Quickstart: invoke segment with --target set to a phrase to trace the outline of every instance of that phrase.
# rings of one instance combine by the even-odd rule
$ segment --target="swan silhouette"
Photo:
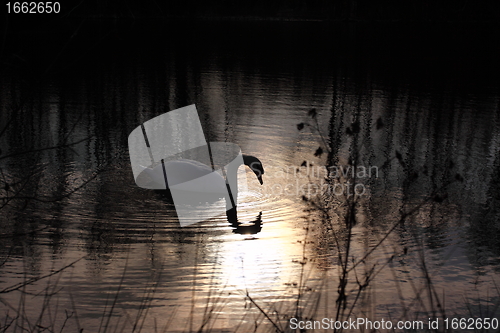
[[[180,159],[158,164],[152,168],[148,167],[143,167],[143,173],[148,176],[154,188],[162,188],[179,190],[189,195],[189,193],[196,193],[196,199],[204,198],[210,200],[224,198],[226,199],[226,209],[228,220],[233,224],[237,219],[236,215],[237,197],[238,193],[237,188],[237,175],[238,169],[241,164],[229,164],[226,174],[227,182],[223,176],[216,172],[209,166],[197,161],[186,159]],[[257,157],[243,154],[242,157],[243,164],[249,167],[255,174],[261,185],[263,184],[262,176],[265,172],[261,162]],[[231,190],[229,184],[235,184]],[[190,182],[196,178],[197,182]]]

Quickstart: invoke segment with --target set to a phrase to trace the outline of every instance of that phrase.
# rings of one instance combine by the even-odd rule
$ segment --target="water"
[[[245,23],[184,24],[184,34],[173,32],[174,25],[156,25],[154,38],[144,26],[88,28],[62,49],[59,42],[41,38],[28,48],[15,39],[9,41],[0,92],[0,131],[7,127],[0,137],[2,255],[1,289],[44,277],[17,290],[0,294],[5,318],[14,318],[14,325],[34,328],[40,316],[42,325],[98,332],[106,329],[155,331],[184,332],[199,329],[225,331],[273,331],[271,320],[285,331],[289,317],[336,318],[341,264],[349,248],[349,282],[346,286],[347,309],[341,317],[425,321],[430,317],[498,317],[498,199],[499,137],[498,114],[500,98],[495,51],[483,49],[467,28],[436,33],[405,27],[327,26],[321,23]],[[248,170],[249,189],[239,195],[238,219],[249,223],[260,215],[261,224],[246,223],[234,229],[224,215],[181,229],[172,203],[157,193],[135,186],[128,155],[127,136],[137,125],[164,112],[196,103],[207,140],[237,143],[244,153],[260,157],[266,170],[263,187]],[[357,176],[359,196],[355,224],[350,231],[345,228],[346,204],[347,176],[324,180],[325,165],[346,171],[357,151],[357,166],[374,172]],[[313,196],[320,188],[337,190],[326,201]],[[409,32],[433,38],[409,39]],[[326,219],[317,206],[330,208]],[[489,30],[479,30],[486,41],[491,36]],[[316,107],[317,121],[307,114]],[[31,53],[39,42],[43,52]],[[61,273],[46,276],[70,264]],[[320,145],[325,153],[314,155]],[[443,34],[450,42],[442,43]]]

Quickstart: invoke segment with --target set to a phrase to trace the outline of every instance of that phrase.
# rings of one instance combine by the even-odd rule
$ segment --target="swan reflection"
[[[260,212],[254,220],[247,222],[238,222],[237,216],[236,209],[233,209],[226,212],[227,219],[233,228],[233,233],[245,235],[250,235],[259,233],[262,229],[262,212]]]

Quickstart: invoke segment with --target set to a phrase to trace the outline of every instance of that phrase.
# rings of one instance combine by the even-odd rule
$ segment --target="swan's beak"
[[[257,177],[261,185],[263,185],[263,183],[262,176],[261,175],[257,176]]]

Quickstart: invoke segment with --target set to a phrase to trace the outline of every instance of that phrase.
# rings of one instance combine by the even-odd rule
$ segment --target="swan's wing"
[[[152,189],[165,189],[166,185],[161,164],[158,167],[158,164],[155,168],[143,167],[143,170],[141,174],[145,174],[149,179],[150,181],[149,183]]]
[[[170,185],[170,190],[180,190],[195,193],[204,193],[217,195],[217,197],[223,197],[227,192],[225,182],[221,175],[214,171],[209,173],[209,174],[174,185]]]
[[[165,166],[169,187],[173,186],[194,180],[212,173],[212,169],[204,164],[195,161],[189,160],[174,160],[172,161],[168,161]],[[159,167],[162,173],[164,173],[161,164]]]
[[[164,164],[168,182],[168,187],[172,190],[179,190],[192,192],[209,193],[224,195],[227,193],[226,183],[224,179],[218,172],[214,171],[208,166],[197,161],[180,159],[182,160],[177,160],[169,161]],[[149,177],[153,184],[153,188],[158,189],[165,189],[165,182],[163,169],[163,165],[159,163],[154,168],[144,167],[143,172]]]
[[[225,180],[218,172],[214,171],[208,166],[199,162],[191,160],[177,160],[175,161],[170,161],[166,164],[167,176],[170,187],[180,189],[187,191],[209,193],[226,194]]]

